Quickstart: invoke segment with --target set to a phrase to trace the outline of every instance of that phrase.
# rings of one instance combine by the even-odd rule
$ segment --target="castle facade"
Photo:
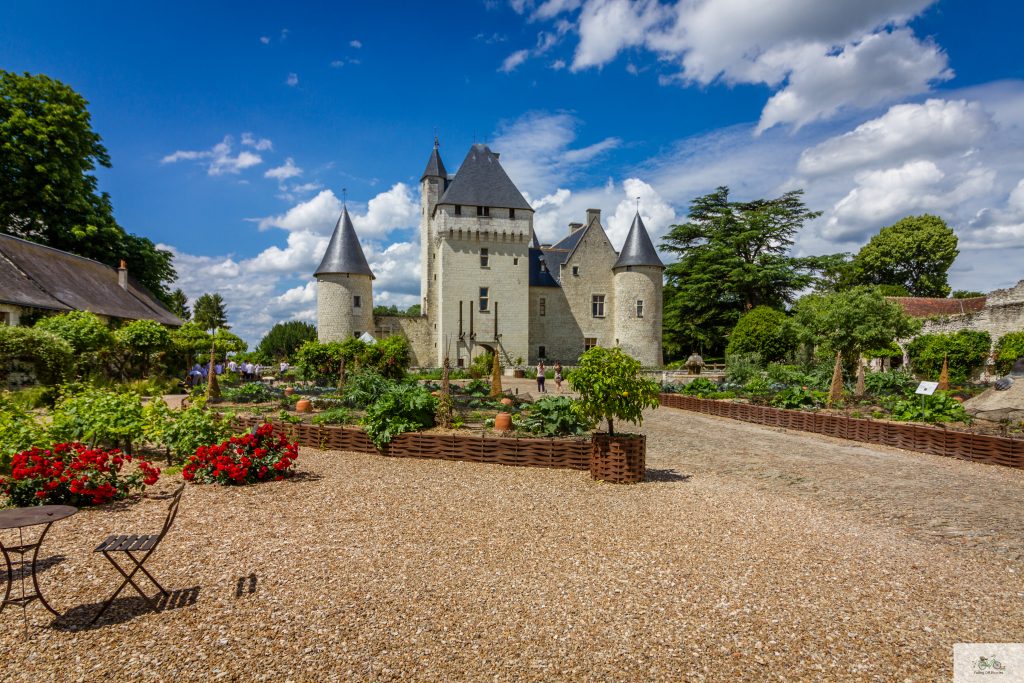
[[[661,366],[663,265],[638,212],[621,251],[616,253],[601,223],[601,210],[588,209],[585,222],[569,224],[569,234],[555,244],[540,244],[533,231],[534,211],[500,165],[499,155],[481,143],[473,145],[456,174],[447,174],[436,141],[421,179],[421,316],[373,316],[372,275],[346,208],[339,219],[323,259],[315,273],[318,283],[317,324],[320,341],[342,340],[367,333],[377,338],[400,333],[409,338],[415,366],[439,367],[447,355],[453,367],[467,366],[473,357],[491,350],[500,354],[504,365],[538,362],[572,364],[590,346],[619,347],[648,367]]]

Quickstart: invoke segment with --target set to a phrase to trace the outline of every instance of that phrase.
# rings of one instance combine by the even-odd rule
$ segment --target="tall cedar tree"
[[[794,190],[774,199],[761,199],[748,202],[730,202],[728,186],[692,201],[687,224],[674,225],[659,248],[678,258],[666,268],[664,343],[667,352],[677,356],[702,347],[706,352],[723,350],[727,336],[742,313],[761,305],[780,307],[794,300],[798,292],[814,282],[816,272],[824,265],[820,257],[799,258],[788,255],[794,236],[804,223],[819,216],[821,212],[809,211],[802,201],[803,190]]]
[[[206,330],[218,328],[229,329],[224,301],[220,293],[208,294],[202,295],[195,301],[193,311],[193,320],[200,329]]]
[[[192,315],[188,305],[188,298],[181,288],[176,288],[170,295],[168,304],[170,309],[177,317],[183,321],[188,321]]]
[[[176,278],[170,251],[157,249],[151,240],[126,232],[114,219],[109,194],[99,191],[94,171],[99,166],[110,168],[110,158],[97,133],[93,131],[86,100],[67,85],[43,75],[17,74],[0,70],[0,231],[115,266],[124,258],[132,278],[166,302],[170,293],[167,286]]]

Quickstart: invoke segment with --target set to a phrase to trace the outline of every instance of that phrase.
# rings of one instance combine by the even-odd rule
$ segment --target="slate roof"
[[[318,276],[324,274],[360,274],[375,278],[365,257],[346,206],[335,227],[324,256],[314,275]]]
[[[439,177],[443,179],[447,179],[447,172],[439,154],[439,143],[435,136],[434,146],[423,173],[420,180],[427,177]]]
[[[532,210],[532,208],[508,176],[498,161],[498,157],[485,144],[474,144],[438,203],[447,204],[494,207]]]
[[[977,297],[962,299],[927,297],[886,297],[890,300],[898,303],[907,315],[917,318],[926,318],[936,316],[942,316],[959,315],[981,311],[986,305],[987,297]]]
[[[129,277],[126,289],[121,287],[118,280],[118,270],[93,260],[7,235],[0,235],[0,301],[20,306],[60,311],[85,310],[101,315],[128,320],[148,319],[172,326],[180,326],[182,322],[143,287]]]
[[[547,260],[548,269],[541,269],[541,262],[542,258],[547,258],[547,253],[538,248],[531,247],[529,250],[529,286],[534,287],[560,287],[557,277],[550,267],[552,263],[552,260]]]
[[[629,232],[613,269],[630,266],[649,266],[664,267],[653,244],[638,211],[635,216]]]

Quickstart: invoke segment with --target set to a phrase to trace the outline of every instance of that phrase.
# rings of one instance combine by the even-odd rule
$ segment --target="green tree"
[[[788,323],[786,313],[766,306],[758,306],[742,316],[730,335],[726,355],[757,353],[765,362],[783,360],[796,349],[797,343],[794,331]]]
[[[421,315],[421,304],[413,304],[405,311],[405,315],[413,317],[417,317]]]
[[[168,305],[171,311],[183,322],[187,322],[191,317],[191,312],[188,305],[188,298],[181,288],[177,288],[170,294]]]
[[[949,380],[955,384],[965,384],[975,370],[983,367],[991,348],[991,338],[988,332],[972,330],[961,330],[950,334],[927,334],[921,335],[912,340],[907,348],[913,370],[921,379],[938,380],[944,360],[948,359]]]
[[[66,313],[45,317],[36,322],[35,328],[49,332],[67,341],[76,355],[99,352],[110,347],[113,342],[113,335],[107,325],[96,315],[87,311],[72,311]]]
[[[952,291],[951,297],[955,299],[962,299],[983,297],[987,295],[983,292],[971,290],[964,290],[960,289]]]
[[[154,360],[171,349],[173,337],[170,331],[160,323],[152,320],[137,320],[128,323],[117,330],[114,335],[121,353],[122,361],[122,375],[131,366],[136,367],[143,377],[148,377]]]
[[[568,374],[567,378],[570,388],[581,394],[576,406],[579,415],[592,425],[606,420],[609,435],[615,435],[613,419],[624,420],[638,425],[642,424],[643,409],[658,407],[659,387],[657,383],[644,378],[641,374],[641,363],[623,352],[617,347],[610,349],[594,346],[580,357],[577,367]]]
[[[194,303],[192,321],[203,330],[221,328],[229,329],[224,301],[222,296],[218,293],[207,293],[200,296]]]
[[[778,198],[739,202],[730,201],[728,187],[720,187],[714,192],[695,199],[691,205],[687,223],[673,226],[659,248],[678,259],[666,268],[664,327],[666,349],[672,354],[684,353],[699,346],[719,350],[742,313],[761,305],[780,307],[794,300],[798,292],[815,282],[815,272],[824,266],[819,258],[799,258],[788,255],[795,235],[803,224],[821,214],[807,209],[802,200],[802,189],[788,192]]]
[[[290,321],[275,324],[260,341],[255,350],[264,362],[291,358],[297,349],[306,342],[317,338],[317,332],[315,326],[301,321]]]
[[[92,128],[86,100],[66,84],[43,75],[17,74],[0,70],[0,231],[116,266],[124,258],[134,279],[163,300],[169,295],[167,285],[175,279],[171,252],[157,249],[150,240],[127,233],[114,219],[109,194],[99,192],[95,171],[97,167],[111,167],[110,158],[98,135]]]
[[[74,354],[72,347],[63,339],[42,329],[19,327],[0,326],[0,367],[6,368],[18,362],[28,364],[33,368],[36,378],[41,384],[48,385],[58,384],[65,379],[72,365]]]
[[[852,266],[854,283],[864,285],[894,285],[903,287],[911,296],[944,297],[951,291],[947,281],[947,273],[958,254],[958,238],[940,217],[926,214],[904,218],[893,225],[884,228],[865,245],[854,258]]]
[[[795,305],[793,311],[794,329],[799,340],[829,359],[839,350],[849,363],[868,350],[886,348],[898,339],[905,339],[919,331],[921,323],[905,314],[900,306],[888,300],[875,287],[858,286],[849,290],[827,294],[811,294],[803,297]]]
[[[996,344],[996,365],[997,371],[1001,374],[1008,374],[1013,367],[1016,361],[1020,358],[1024,358],[1024,331],[1020,332],[1013,332],[1003,335]]]

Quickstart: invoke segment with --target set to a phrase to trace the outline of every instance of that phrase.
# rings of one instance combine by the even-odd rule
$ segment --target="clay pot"
[[[499,412],[495,418],[494,429],[497,431],[510,431],[512,428],[512,423],[511,414],[506,412]]]
[[[295,408],[296,412],[303,413],[308,413],[312,412],[312,402],[308,399],[301,399],[295,403]]]
[[[283,392],[285,396],[290,396],[294,394],[294,388],[292,387],[286,387]]]
[[[505,397],[500,400],[501,405],[510,406],[513,404],[512,398]]]
[[[436,390],[431,392],[431,395],[436,397],[440,397],[441,396],[441,392],[440,390]]]

